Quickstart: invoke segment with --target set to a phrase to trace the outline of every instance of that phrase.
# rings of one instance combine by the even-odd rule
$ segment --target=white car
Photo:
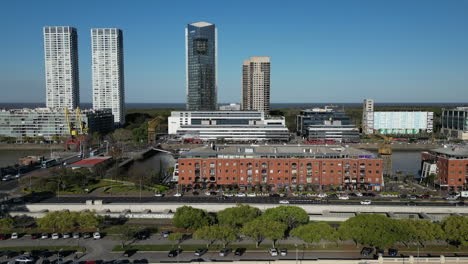
[[[237,193],[236,196],[239,197],[246,197],[246,194],[244,193]]]
[[[355,196],[362,197],[363,195],[363,194],[359,192],[354,193],[357,195]]]
[[[11,235],[11,239],[18,239],[19,236],[18,233],[14,232],[16,233],[12,233]]]
[[[154,196],[157,197],[162,197],[165,196],[161,193],[155,193]]]
[[[32,257],[26,256],[22,256],[18,257],[14,260],[17,262],[26,263],[30,262],[34,262],[36,260]]]
[[[49,238],[49,234],[45,233],[44,232],[41,236],[41,239],[45,239]]]
[[[370,205],[371,203],[371,201],[369,200],[364,200],[359,202],[361,203],[359,204],[364,205]]]
[[[223,195],[227,197],[232,197],[235,195],[231,193],[224,193]]]
[[[250,197],[256,197],[257,196],[256,193],[248,193],[247,196]]]
[[[53,233],[51,237],[53,240],[59,239],[60,237],[58,233]]]
[[[291,203],[287,200],[280,200],[279,203],[282,204],[288,204]]]
[[[340,199],[338,200],[349,200],[350,199],[349,196],[345,195],[337,197]]]
[[[271,256],[278,256],[278,252],[276,248],[269,248],[269,250],[268,251]]]
[[[327,196],[327,194],[325,193],[321,193],[317,195],[319,198],[326,198]]]
[[[99,232],[95,232],[93,235],[93,238],[96,239],[101,239],[101,234]]]
[[[454,201],[458,199],[458,196],[449,196],[444,199],[451,201]]]
[[[177,193],[173,195],[175,196],[173,197],[182,197],[182,193]]]
[[[66,239],[71,237],[71,234],[69,233],[62,233],[62,238]]]
[[[210,196],[211,195],[209,191],[205,192],[206,197],[207,196]]]

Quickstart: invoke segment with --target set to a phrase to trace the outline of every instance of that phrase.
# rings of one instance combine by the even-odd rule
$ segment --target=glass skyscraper
[[[217,49],[216,43],[217,35],[216,29],[214,24],[206,22],[195,22],[197,23],[188,24],[186,30],[186,80],[187,110],[193,111],[204,110],[217,110],[217,83],[216,79],[217,75],[216,71]]]

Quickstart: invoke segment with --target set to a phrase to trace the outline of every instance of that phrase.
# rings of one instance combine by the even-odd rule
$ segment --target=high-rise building
[[[363,133],[368,134],[373,134],[374,118],[374,100],[372,99],[364,99],[363,104],[363,110],[362,125],[362,129]]]
[[[188,24],[186,30],[186,90],[187,102],[186,109],[194,111],[217,110],[217,75],[216,71],[217,49],[217,31],[214,24],[206,22],[195,22],[197,23]]]
[[[270,58],[265,56],[259,56],[255,57],[252,57],[248,60],[244,60],[243,64],[242,85],[242,110],[253,110],[262,111],[266,113],[270,112]]]
[[[124,77],[123,54],[123,37],[122,30],[115,28],[95,28],[91,30],[92,54],[92,71],[93,93],[93,109],[111,109],[114,116],[114,123],[121,124],[125,123],[124,96]]]
[[[50,108],[68,108],[75,109],[79,104],[79,82],[78,59],[77,36],[77,32],[75,28],[67,26],[47,26],[43,28],[44,43],[45,63],[46,97],[46,106]]]

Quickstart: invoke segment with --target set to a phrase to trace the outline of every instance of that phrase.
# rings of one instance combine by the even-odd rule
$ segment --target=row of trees
[[[174,216],[173,223],[176,227],[195,230],[193,237],[199,239],[207,241],[207,246],[218,240],[224,246],[229,243],[235,241],[241,236],[249,238],[256,242],[257,248],[264,239],[270,239],[274,247],[277,240],[290,236],[299,238],[307,245],[326,242],[353,241],[358,244],[383,248],[399,243],[406,245],[415,244],[425,247],[427,243],[442,241],[455,246],[468,245],[468,218],[461,216],[449,216],[439,223],[434,223],[428,220],[412,219],[393,219],[384,215],[374,214],[360,214],[342,223],[336,228],[325,222],[309,222],[307,213],[301,207],[291,206],[282,206],[268,209],[263,213],[257,208],[246,205],[238,205],[238,206],[222,210],[216,216],[210,214],[203,210],[186,206],[178,208]]]
[[[41,228],[51,228],[55,230],[63,230],[65,231],[77,228],[86,229],[96,229],[103,220],[102,217],[96,215],[94,211],[82,212],[56,211],[48,213],[43,217],[37,220],[37,226]]]

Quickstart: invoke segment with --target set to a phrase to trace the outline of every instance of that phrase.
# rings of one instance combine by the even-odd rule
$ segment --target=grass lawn
[[[0,251],[23,251],[28,252],[34,250],[40,250],[59,251],[67,251],[72,250],[78,252],[85,252],[85,248],[84,247],[72,246],[30,246],[28,247],[0,247]]]

